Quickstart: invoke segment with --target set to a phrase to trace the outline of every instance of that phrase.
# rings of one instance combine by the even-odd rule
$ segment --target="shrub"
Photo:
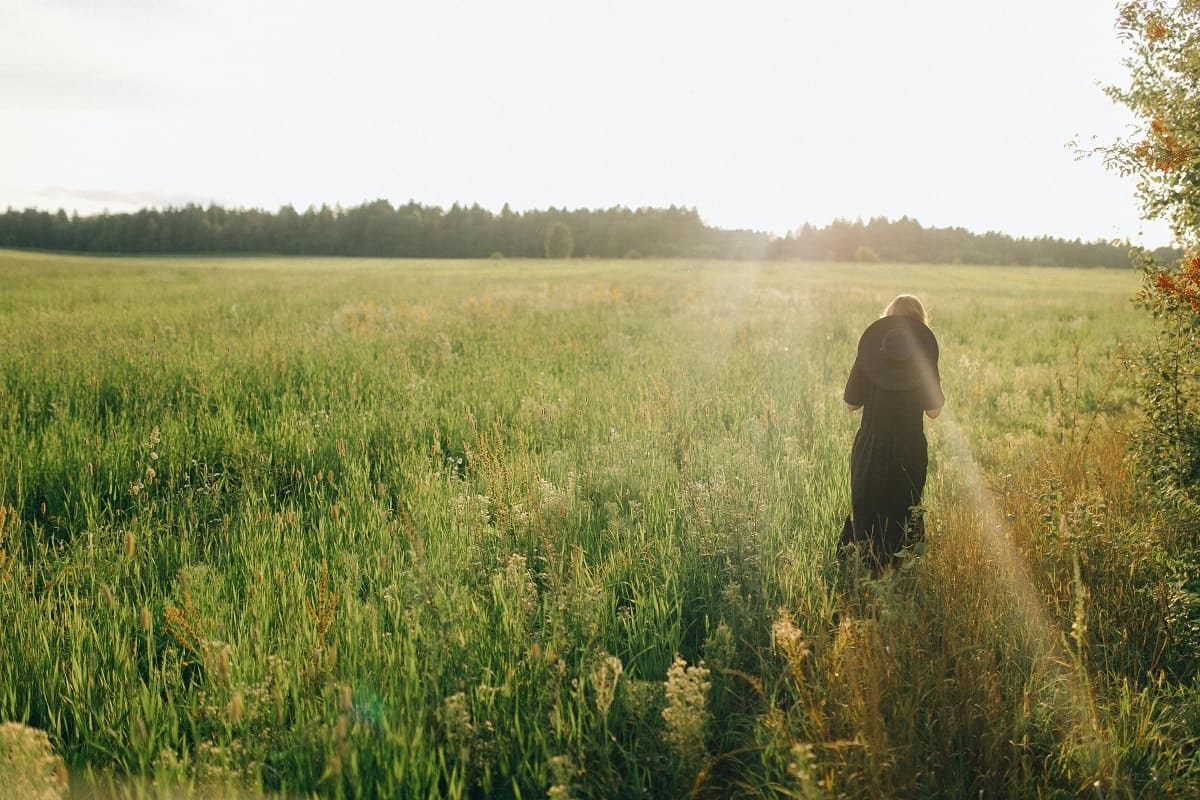
[[[1139,351],[1138,380],[1145,418],[1137,439],[1137,451],[1145,476],[1149,478],[1165,500],[1200,504],[1200,255],[1190,255],[1176,265],[1159,265],[1147,256],[1142,265],[1144,280],[1136,301],[1152,314],[1158,324],[1156,337]]]

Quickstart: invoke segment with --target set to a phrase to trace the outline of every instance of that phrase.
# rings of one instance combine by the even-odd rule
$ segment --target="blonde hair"
[[[897,316],[906,316],[914,318],[927,325],[930,323],[923,305],[916,296],[907,294],[900,294],[883,311],[882,317]]]

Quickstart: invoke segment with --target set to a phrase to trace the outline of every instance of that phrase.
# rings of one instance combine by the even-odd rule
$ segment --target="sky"
[[[98,213],[195,202],[271,209],[370,201],[479,204],[488,208],[689,206],[711,225],[784,233],[806,223],[823,225],[835,218],[914,217],[924,225],[1094,240],[1120,238],[1155,247],[1171,240],[1165,224],[1140,221],[1132,181],[1106,172],[1098,158],[1078,159],[1069,141],[1106,143],[1128,131],[1133,119],[1102,92],[1102,85],[1126,83],[1125,52],[1114,31],[1115,4],[1104,0],[922,0],[660,1],[594,0],[257,2],[244,0],[0,0],[0,206]]]

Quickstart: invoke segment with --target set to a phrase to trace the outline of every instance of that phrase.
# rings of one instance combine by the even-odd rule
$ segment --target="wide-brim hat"
[[[924,382],[936,379],[939,350],[936,338],[931,330],[918,319],[902,315],[881,317],[865,330],[859,341],[857,357],[868,378],[878,386],[891,391],[902,391],[914,388]]]

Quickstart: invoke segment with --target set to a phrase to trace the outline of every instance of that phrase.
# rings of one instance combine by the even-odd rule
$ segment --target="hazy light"
[[[1111,6],[1091,0],[986,4],[932,0],[915,6],[878,0],[849,4],[773,0],[739,5],[708,2],[350,2],[332,6],[274,2],[75,3],[17,0],[6,8],[0,41],[0,205],[126,210],[154,198],[268,207],[389,199],[513,208],[695,205],[709,224],[784,232],[806,221],[822,225],[834,217],[913,216],[928,225],[1088,238],[1136,235],[1140,227],[1130,185],[1092,161],[1076,162],[1065,142],[1078,135],[1113,139],[1129,120],[1095,85],[1125,80]],[[1149,244],[1166,241],[1166,228],[1147,225]]]
[[[955,465],[952,469],[955,479],[966,491],[979,516],[979,525],[971,531],[959,531],[956,535],[977,535],[985,551],[997,569],[988,576],[990,583],[1007,596],[1023,622],[1030,650],[1019,655],[1034,664],[1040,680],[1036,686],[1052,690],[1053,711],[1063,720],[1071,723],[1073,733],[1094,748],[1105,747],[1104,733],[1087,686],[1088,676],[1073,660],[1067,648],[1064,635],[1047,617],[1042,606],[1040,593],[1034,584],[1025,560],[1014,544],[1004,515],[997,507],[963,432],[955,419],[952,407],[947,406],[947,411],[937,420]]]

